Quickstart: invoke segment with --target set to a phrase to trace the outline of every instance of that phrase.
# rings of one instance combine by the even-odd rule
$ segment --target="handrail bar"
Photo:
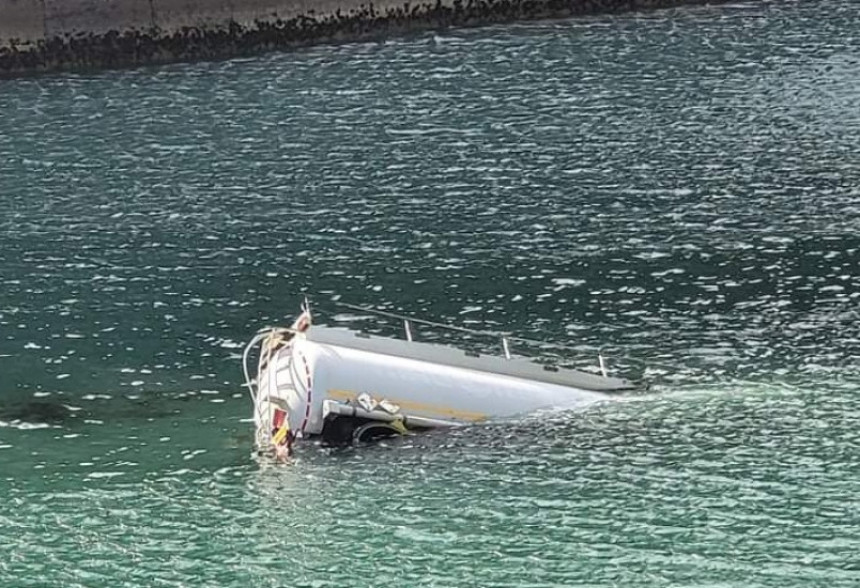
[[[425,325],[469,334],[490,337],[499,337],[511,342],[515,342],[582,353],[582,349],[568,345],[532,339],[512,335],[511,332],[473,329],[411,317],[390,312],[342,302],[334,301],[335,305],[386,317]]]

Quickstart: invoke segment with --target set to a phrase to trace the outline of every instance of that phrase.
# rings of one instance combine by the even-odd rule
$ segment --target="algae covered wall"
[[[37,71],[121,66],[186,60],[222,58],[321,42],[363,40],[416,30],[454,26],[471,26],[486,23],[679,6],[685,4],[705,4],[704,0],[432,0],[424,2],[349,0],[0,0],[0,75],[13,75]]]
[[[4,46],[12,39],[17,39],[24,42],[43,39],[45,35],[44,8],[43,0],[0,0],[0,47]]]

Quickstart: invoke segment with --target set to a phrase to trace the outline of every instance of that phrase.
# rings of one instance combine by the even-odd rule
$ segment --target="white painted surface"
[[[281,349],[272,365],[262,374],[260,398],[264,403],[269,396],[281,398],[289,405],[290,428],[308,434],[319,434],[323,425],[323,400],[330,399],[341,401],[365,392],[379,402],[384,399],[399,405],[403,414],[463,422],[519,415],[547,408],[573,408],[608,399],[606,394],[462,368],[445,366],[417,360],[374,353],[340,346],[316,343],[299,334],[290,346]],[[308,405],[310,409],[306,423],[305,416]]]

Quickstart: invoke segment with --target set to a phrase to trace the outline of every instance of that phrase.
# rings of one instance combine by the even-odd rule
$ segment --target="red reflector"
[[[287,414],[284,410],[276,408],[273,415],[272,425],[273,429],[277,429],[281,428],[284,424],[286,419]]]

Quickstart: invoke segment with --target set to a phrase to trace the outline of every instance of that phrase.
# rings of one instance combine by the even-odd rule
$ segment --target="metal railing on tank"
[[[345,308],[391,319],[402,321],[406,341],[414,341],[414,335],[413,324],[419,324],[434,328],[466,334],[473,337],[488,338],[495,338],[499,343],[504,358],[509,360],[513,359],[511,348],[511,343],[517,343],[532,347],[547,349],[556,349],[575,353],[581,357],[582,350],[572,346],[531,339],[514,335],[508,332],[474,329],[406,316],[400,314],[342,302],[334,301],[334,305]],[[597,352],[598,368],[603,377],[608,377],[605,359],[602,353],[599,349]],[[527,359],[539,359],[530,357]]]

